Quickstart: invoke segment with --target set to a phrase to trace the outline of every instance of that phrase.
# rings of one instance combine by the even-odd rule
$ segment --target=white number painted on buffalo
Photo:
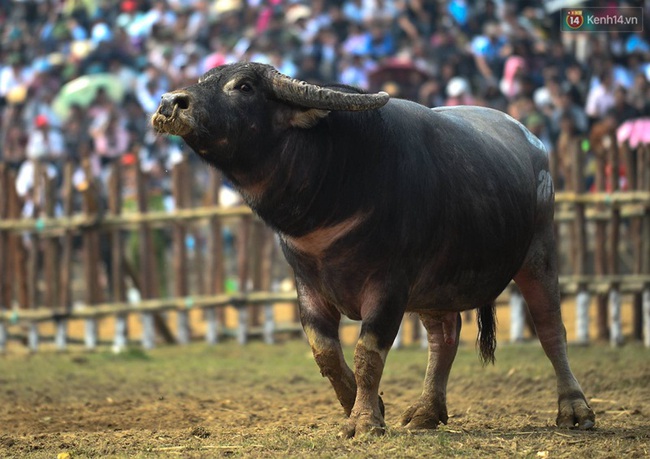
[[[547,201],[552,198],[554,190],[552,177],[549,171],[541,170],[538,175],[538,180],[537,195],[538,201]]]

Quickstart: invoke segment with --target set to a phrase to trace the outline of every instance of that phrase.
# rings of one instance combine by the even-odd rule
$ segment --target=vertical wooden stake
[[[214,296],[223,293],[225,280],[222,227],[221,220],[217,217],[211,217],[209,223],[208,246],[208,261],[207,261],[209,280],[209,290]],[[205,309],[204,316],[207,323],[206,341],[210,344],[216,344],[218,340],[219,323],[223,324],[225,319],[223,307],[218,312],[214,309]],[[219,206],[219,193],[222,181],[220,173],[214,169],[211,169],[210,176],[210,181],[207,201],[212,206]]]
[[[109,273],[112,293],[113,302],[125,302],[127,298],[126,291],[124,267],[125,266],[124,243],[120,228],[115,228],[110,231],[111,249],[111,273]],[[112,167],[108,184],[108,206],[110,214],[114,216],[118,216],[122,214],[123,201],[122,198],[122,191],[123,183],[121,166],[119,162],[115,162]],[[128,342],[128,314],[118,314],[115,320],[115,330],[114,337],[113,352],[118,353],[126,349]]]
[[[154,317],[153,313],[149,312],[144,312],[141,317],[142,327],[142,345],[145,350],[149,350],[155,348],[155,330]]]
[[[9,264],[8,231],[0,230],[0,312],[4,312],[10,308],[11,298],[11,284],[6,281],[9,276],[8,270]],[[3,163],[0,163],[0,219],[4,219],[8,218],[9,204],[9,188],[8,171]],[[0,353],[5,353],[7,342],[7,332],[5,323],[0,320]]]
[[[7,343],[8,339],[7,329],[5,323],[6,322],[0,321],[0,354],[4,353],[6,350]]]
[[[586,230],[585,207],[584,203],[575,203],[575,219],[574,223],[575,227],[575,257],[574,274],[577,276],[584,276],[587,272],[587,253]],[[583,345],[589,342],[589,296],[586,283],[580,282],[578,286],[578,294],[576,300],[576,336],[576,340]],[[572,165],[573,176],[572,180],[575,193],[579,195],[585,193],[585,182],[583,174],[584,168],[583,153],[580,145],[580,141],[577,140],[571,144],[572,152]]]
[[[103,295],[100,287],[99,276],[99,265],[100,263],[99,252],[100,243],[99,238],[99,230],[95,227],[91,226],[86,228],[83,233],[83,254],[86,295],[86,304],[90,306],[99,303],[103,300]],[[100,218],[100,192],[93,177],[90,163],[90,159],[86,157],[82,159],[82,165],[86,179],[86,183],[87,187],[83,190],[83,211],[86,217],[96,220]],[[91,350],[95,349],[98,340],[97,333],[98,330],[96,318],[89,318],[85,320],[85,344],[87,349]]]
[[[58,351],[65,351],[67,347],[67,329],[68,321],[65,319],[56,319],[54,323],[55,323],[55,346]]]
[[[275,331],[274,306],[273,304],[265,304],[263,310],[264,308],[264,326],[263,330],[264,342],[267,344],[274,344],[275,342],[274,335]]]
[[[27,308],[34,309],[38,307],[39,297],[39,288],[38,284],[39,276],[39,265],[40,237],[36,227],[31,234],[28,258],[28,276],[27,283],[28,299]],[[37,219],[40,215],[41,199],[43,192],[44,169],[43,164],[38,161],[34,161],[34,179],[32,193],[33,193],[32,200],[33,203],[32,218]],[[28,335],[28,347],[33,352],[37,351],[39,339],[37,324],[33,322],[29,324]]]
[[[590,317],[589,315],[590,307],[590,294],[585,290],[581,290],[576,297],[576,342],[580,344],[589,344],[589,339]]]
[[[218,334],[218,330],[219,324],[217,316],[217,312],[215,308],[209,308],[204,310],[204,319],[206,322],[206,342],[209,344],[217,344],[219,339]]]
[[[62,237],[61,254],[59,265],[59,273],[58,280],[60,285],[58,303],[58,311],[62,314],[68,314],[72,309],[72,298],[71,291],[72,269],[73,233],[72,229],[66,229]],[[73,211],[73,182],[74,164],[70,161],[64,165],[62,195],[63,215],[67,218],[71,218]],[[65,350],[67,346],[67,320],[62,319],[57,322],[56,339],[56,348],[60,350]]]
[[[397,334],[393,342],[391,349],[399,349],[403,347],[404,322],[404,320],[402,320],[399,327]]]
[[[173,244],[174,260],[173,258],[176,297],[186,297],[188,294],[188,274],[187,251],[186,241],[187,235],[186,223],[181,221],[175,224],[173,230]],[[187,205],[187,195],[186,191],[187,185],[187,162],[184,158],[184,160],[176,164],[172,171],[172,189],[175,205],[177,209],[184,209]],[[188,344],[190,340],[189,316],[187,310],[176,310],[177,324],[177,341],[181,344]]]
[[[37,352],[39,345],[39,337],[38,326],[36,322],[30,322],[28,326],[28,347],[31,352]]]
[[[621,322],[621,295],[617,289],[613,288],[609,294],[609,305],[610,327],[610,343],[614,348],[623,344],[623,338]]]
[[[650,349],[650,286],[646,286],[645,290],[643,290],[643,343],[646,347]]]
[[[526,315],[524,298],[518,288],[512,287],[510,290],[510,299],[509,303],[510,309],[510,343],[516,343],[524,341],[524,333],[526,321]]]
[[[248,309],[245,304],[239,303],[235,306],[238,313],[238,321],[237,338],[237,342],[241,345],[245,345],[248,340],[248,322],[249,318]]]
[[[622,344],[623,340],[621,324],[621,305],[620,286],[616,281],[611,287],[609,299],[610,339],[610,343],[615,346]],[[619,250],[621,215],[620,207],[614,206],[612,210],[612,217],[611,222],[608,260],[609,264],[609,274],[614,275],[619,274]],[[611,169],[611,182],[612,192],[619,192],[619,180],[620,172],[619,167],[620,161],[618,145],[615,133],[611,133],[610,161]]]
[[[244,216],[241,218],[239,231],[237,237],[237,264],[239,283],[239,291],[244,294],[248,292],[249,266],[249,248],[250,231],[252,224],[252,220],[251,216]],[[246,304],[239,304],[237,308],[239,319],[238,340],[241,344],[245,344],[248,339],[248,332],[249,312]]]
[[[594,265],[596,276],[603,276],[607,274],[606,241],[606,236],[607,222],[598,218],[596,222],[595,235],[595,242]],[[597,306],[597,338],[600,340],[609,340],[608,314],[608,302],[607,295],[603,294],[598,294],[596,298]],[[605,192],[606,188],[606,176],[605,172],[607,159],[606,160],[607,153],[601,149],[596,151],[596,169],[595,184],[597,192]],[[599,203],[596,207],[596,211],[604,211],[604,205]]]

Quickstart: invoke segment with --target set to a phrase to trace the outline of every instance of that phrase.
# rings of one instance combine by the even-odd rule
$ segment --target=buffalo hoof
[[[385,407],[382,398],[379,396],[378,405],[372,412],[361,412],[357,413],[353,410],[345,424],[339,432],[337,436],[340,438],[351,438],[356,436],[369,435],[379,436],[385,434],[385,424],[384,420],[385,412]]]
[[[564,428],[586,430],[593,428],[595,424],[595,415],[593,411],[587,403],[582,393],[569,397],[560,397],[558,405],[559,405],[558,415],[556,421],[557,427]]]
[[[362,414],[356,417],[352,416],[349,419],[339,432],[337,436],[340,438],[347,438],[358,437],[366,435],[379,436],[384,434],[386,430],[384,420],[370,414]]]
[[[439,424],[447,424],[448,416],[446,406],[444,403],[437,403],[429,404],[419,401],[407,409],[402,415],[401,420],[401,424],[410,430],[427,429],[436,429]]]

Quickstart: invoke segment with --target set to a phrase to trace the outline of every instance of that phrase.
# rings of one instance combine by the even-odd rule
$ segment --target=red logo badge
[[[583,25],[584,21],[583,14],[582,10],[571,10],[567,12],[566,21],[567,25],[572,29],[579,29]]]

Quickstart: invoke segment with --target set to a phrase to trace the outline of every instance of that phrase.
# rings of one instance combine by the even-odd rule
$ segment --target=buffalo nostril
[[[177,94],[175,98],[175,102],[178,106],[180,110],[181,109],[184,110],[189,108],[190,100],[189,101],[189,96],[184,94]]]
[[[183,93],[165,93],[161,98],[160,105],[157,112],[165,116],[172,116],[176,110],[185,110],[189,108],[190,104],[190,98],[189,94]]]

